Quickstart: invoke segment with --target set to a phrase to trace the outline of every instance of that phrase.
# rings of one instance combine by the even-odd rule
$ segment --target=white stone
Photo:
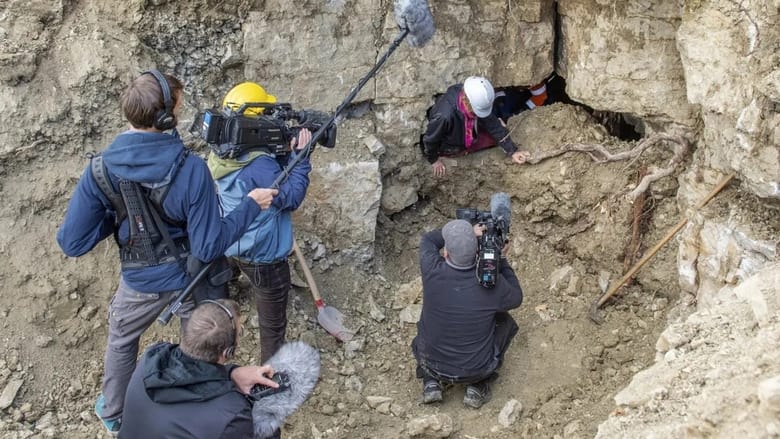
[[[0,396],[0,410],[3,410],[11,406],[17,394],[24,382],[23,380],[19,379],[11,379],[8,383]]]
[[[522,410],[522,404],[518,400],[514,399],[510,399],[504,406],[501,410],[498,416],[498,420],[499,424],[506,428],[510,426],[515,423],[518,417]]]
[[[405,324],[415,324],[419,321],[422,309],[422,305],[415,304],[409,305],[400,312],[399,315],[400,323]]]
[[[758,395],[761,409],[766,411],[780,414],[780,376],[775,376],[775,377],[762,381],[758,387]]]

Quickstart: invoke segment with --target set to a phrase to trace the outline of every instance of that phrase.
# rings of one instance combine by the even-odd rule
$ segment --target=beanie
[[[451,221],[444,226],[442,230],[442,235],[445,242],[445,246],[448,256],[448,264],[458,269],[464,269],[474,267],[476,260],[476,256],[478,244],[476,235],[474,233],[473,226],[467,221],[459,219]]]

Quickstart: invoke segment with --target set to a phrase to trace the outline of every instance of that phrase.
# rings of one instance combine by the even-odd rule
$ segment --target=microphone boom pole
[[[331,117],[313,134],[311,139],[301,151],[297,152],[295,156],[288,164],[281,173],[274,181],[271,187],[278,189],[279,185],[288,177],[290,172],[303,158],[307,156],[317,141],[335,122],[337,118],[353,100],[365,85],[378,71],[385,63],[389,57],[397,48],[404,39],[410,34],[412,25],[406,25],[401,27],[401,31],[391,44],[388,49],[372,68],[367,75],[362,78],[337,108]],[[421,38],[424,42],[417,42],[416,45],[424,44],[431,37],[426,31],[433,29],[428,29],[420,28],[423,34]],[[426,16],[420,21],[425,25],[429,24],[424,20],[430,17]],[[413,6],[421,7],[424,2]],[[427,14],[427,5],[425,11]],[[411,6],[407,5],[407,9]]]

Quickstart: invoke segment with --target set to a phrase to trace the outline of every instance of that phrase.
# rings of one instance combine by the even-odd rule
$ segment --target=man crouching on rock
[[[423,305],[417,335],[412,343],[412,350],[418,364],[417,375],[423,382],[423,403],[442,401],[442,383],[467,384],[463,401],[466,406],[478,409],[491,399],[490,384],[497,376],[496,370],[500,367],[505,353],[518,330],[518,326],[508,311],[521,306],[523,295],[518,279],[505,257],[508,246],[503,247],[500,263],[500,277],[494,288],[486,288],[480,284],[475,274],[478,240],[484,228],[478,224],[473,226],[467,221],[459,219],[451,221],[440,230],[434,230],[423,235],[420,245],[419,258],[423,288]],[[443,256],[438,252],[443,248]]]
[[[233,300],[203,300],[193,312],[183,331],[181,344],[159,343],[147,349],[139,361],[128,386],[119,438],[126,439],[186,437],[195,439],[236,438],[253,438],[252,400],[246,396],[255,383],[277,388],[278,384],[269,378],[275,373],[269,365],[237,367],[226,363],[234,357],[242,330],[238,306]]]

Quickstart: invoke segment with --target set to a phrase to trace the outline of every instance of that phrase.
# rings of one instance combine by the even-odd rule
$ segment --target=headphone
[[[157,111],[153,124],[154,127],[162,131],[173,129],[177,123],[175,115],[173,113],[173,103],[171,90],[168,82],[160,71],[152,69],[143,72],[142,74],[149,74],[153,76],[159,84],[161,89],[165,108]]]
[[[230,346],[226,348],[223,354],[227,360],[232,359],[235,354],[236,347],[236,343],[238,338],[238,334],[239,330],[236,326],[233,313],[224,305],[217,301],[208,299],[200,301],[200,304],[210,303],[215,305],[222,309],[228,316],[233,327],[232,338],[231,336]]]

